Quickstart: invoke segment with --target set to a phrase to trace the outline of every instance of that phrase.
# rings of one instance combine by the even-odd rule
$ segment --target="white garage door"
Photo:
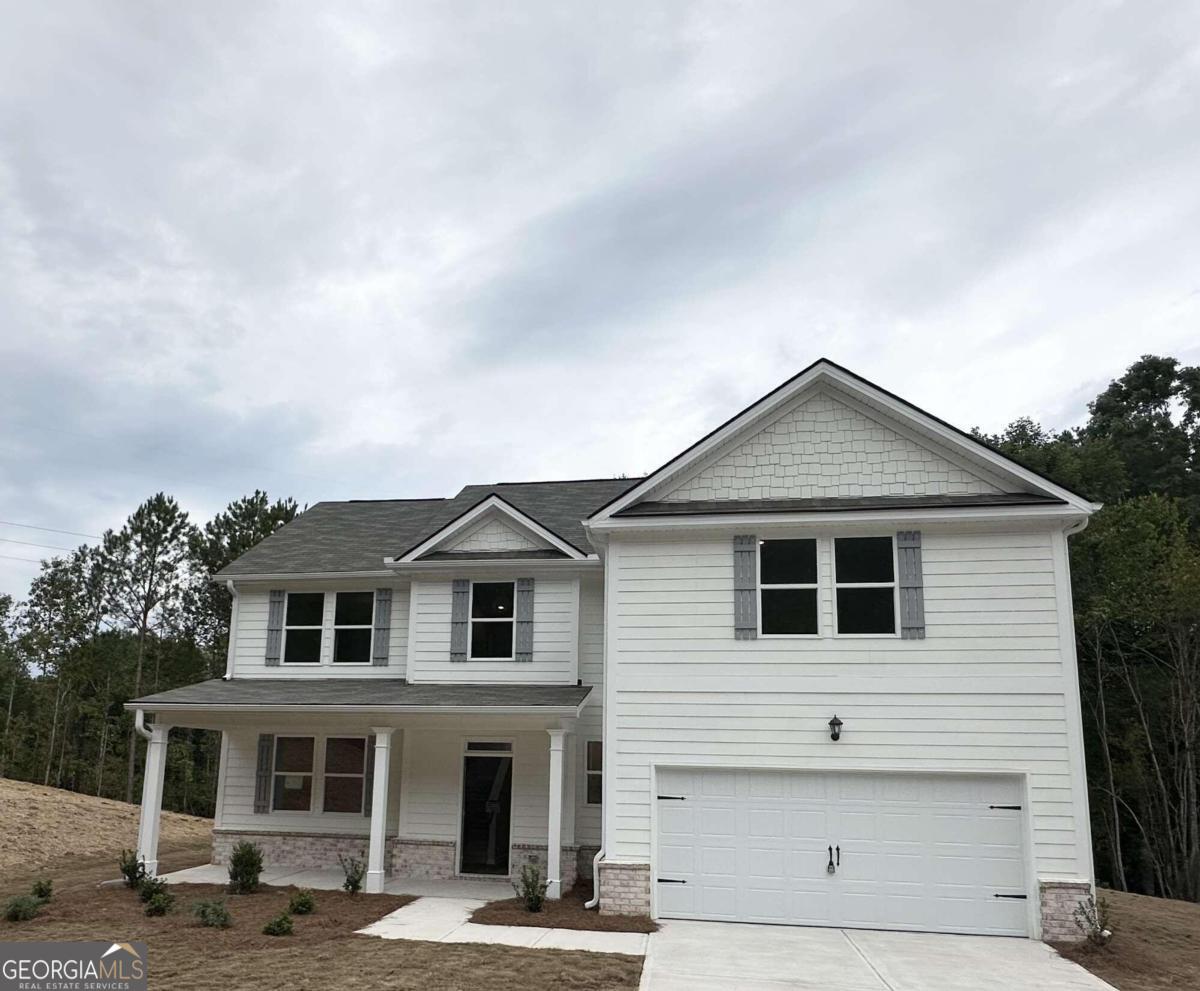
[[[1015,935],[1027,934],[1021,785],[1017,779],[997,776],[878,773],[837,773],[662,769],[658,773],[656,886],[658,915],[665,917],[826,926]]]

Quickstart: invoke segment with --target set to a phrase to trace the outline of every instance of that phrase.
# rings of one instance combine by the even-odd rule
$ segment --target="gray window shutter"
[[[364,816],[370,817],[372,813],[374,768],[375,764],[375,743],[376,739],[373,734],[367,737],[367,747],[364,782],[364,799],[363,804]]]
[[[280,666],[286,594],[284,590],[270,590],[269,595],[269,602],[265,662],[266,666]]]
[[[515,585],[515,601],[514,660],[520,662],[531,662],[533,658],[534,583],[534,578],[517,578]]]
[[[452,586],[450,656],[451,661],[467,661],[470,585],[468,579],[453,579]]]
[[[734,574],[734,639],[743,640],[756,639],[758,622],[757,609],[757,537],[753,535],[737,535],[733,540]]]
[[[897,551],[899,570],[900,618],[902,639],[925,639],[925,628],[921,547],[921,531],[902,531],[897,533]]]
[[[374,630],[372,661],[373,666],[387,666],[389,658],[390,629],[392,602],[392,588],[378,588],[375,593]]]
[[[270,812],[272,788],[272,774],[275,737],[271,734],[260,734],[258,738],[256,779],[253,811],[258,815]]]

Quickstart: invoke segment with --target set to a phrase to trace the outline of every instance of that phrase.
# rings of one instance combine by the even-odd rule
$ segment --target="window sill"
[[[864,633],[860,634],[850,633],[836,633],[832,635],[834,639],[857,639],[880,640],[897,640],[901,639],[900,635],[896,633],[886,633],[876,634]]]
[[[759,632],[757,639],[784,640],[820,640],[826,638],[823,634],[768,634]]]

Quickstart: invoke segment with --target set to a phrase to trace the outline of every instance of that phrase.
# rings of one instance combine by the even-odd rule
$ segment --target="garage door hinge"
[[[1007,894],[995,893],[994,898],[1008,899],[1025,900],[1027,899],[1027,895],[1023,894]]]
[[[1022,810],[1022,805],[989,805],[989,810],[1009,810],[1018,811]]]
[[[671,800],[686,801],[686,796],[663,795],[657,795],[658,800]]]
[[[687,884],[687,880],[682,879],[658,878],[656,883],[681,884]]]

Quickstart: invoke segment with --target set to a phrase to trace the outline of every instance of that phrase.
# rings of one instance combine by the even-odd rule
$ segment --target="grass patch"
[[[472,914],[470,922],[488,925],[545,927],[587,931],[649,933],[657,931],[658,925],[647,916],[601,915],[598,911],[585,909],[584,904],[593,894],[589,885],[578,884],[560,899],[546,899],[540,912],[529,913],[520,897],[487,903]]]

